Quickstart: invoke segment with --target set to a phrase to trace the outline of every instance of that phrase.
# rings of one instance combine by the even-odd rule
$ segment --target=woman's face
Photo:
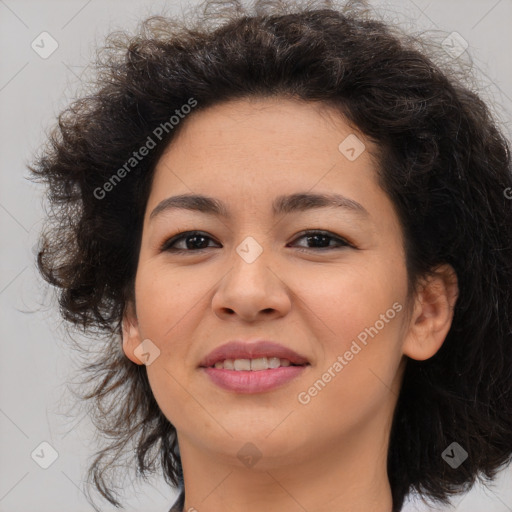
[[[369,152],[376,148],[333,112],[314,104],[281,99],[236,100],[189,115],[181,132],[158,162],[146,210],[135,287],[136,315],[125,330],[124,351],[137,364],[143,364],[135,354],[149,353],[147,369],[150,385],[161,410],[178,431],[181,453],[187,445],[242,465],[240,454],[256,449],[264,457],[257,463],[271,467],[278,458],[292,463],[328,450],[339,455],[342,448],[367,450],[385,446],[401,380],[406,343],[410,333],[406,316],[407,278],[401,229],[391,201],[377,183],[376,164]],[[307,364],[280,383],[250,375],[236,387],[227,388],[210,376],[238,370],[207,370],[199,365],[211,351],[232,340],[250,341],[260,339],[273,341],[303,356]],[[166,205],[165,200],[182,194],[207,196],[223,204],[228,216]],[[286,197],[298,194],[342,195],[336,206],[312,207],[316,201],[297,200],[289,202]],[[184,231],[200,231],[198,238],[191,235],[165,246],[167,240]],[[306,230],[323,230],[330,238],[304,234]],[[272,206],[279,200],[288,207],[274,215]],[[281,375],[291,375],[286,368]]]

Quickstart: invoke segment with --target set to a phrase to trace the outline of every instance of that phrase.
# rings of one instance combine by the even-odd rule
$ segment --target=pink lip
[[[301,374],[309,365],[302,366],[292,366],[256,371],[242,371],[221,369],[206,367],[202,369],[212,380],[216,384],[224,389],[240,393],[256,393],[268,391],[283,385]]]
[[[228,359],[251,359],[265,357],[277,357],[281,359],[288,359],[292,364],[299,365],[304,365],[309,364],[308,360],[294,351],[275,342],[263,340],[258,340],[250,342],[245,342],[238,340],[234,340],[216,348],[203,359],[199,365],[201,367],[212,367],[216,362]],[[267,372],[269,370],[263,370],[255,373]]]
[[[200,363],[201,370],[205,372],[212,380],[216,384],[224,389],[241,393],[255,393],[268,391],[283,385],[301,374],[310,363],[305,357],[286,347],[275,342],[264,340],[257,340],[249,342],[234,340],[218,347],[208,354]],[[281,367],[258,371],[230,370],[214,368],[216,362],[228,359],[253,359],[263,357],[276,357],[289,360],[294,366]]]

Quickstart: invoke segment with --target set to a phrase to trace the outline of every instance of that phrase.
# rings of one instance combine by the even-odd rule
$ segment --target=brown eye
[[[165,241],[162,245],[160,250],[165,251],[178,253],[189,252],[196,252],[204,250],[208,247],[208,240],[212,240],[212,238],[202,232],[196,231],[188,231],[180,233]],[[185,242],[183,247],[176,248],[175,245],[183,240]]]
[[[298,250],[301,251],[327,250],[345,247],[354,247],[348,241],[327,231],[321,231],[317,230],[311,231],[311,230],[303,233],[300,237],[294,240],[306,239],[306,243],[314,245],[314,247],[308,247]],[[329,245],[333,241],[338,245]]]

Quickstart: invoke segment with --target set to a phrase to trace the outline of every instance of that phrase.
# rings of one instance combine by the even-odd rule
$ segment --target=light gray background
[[[68,348],[54,300],[34,268],[34,249],[43,216],[40,188],[26,180],[27,172],[25,165],[44,138],[44,131],[73,96],[96,46],[100,45],[105,34],[115,29],[134,29],[138,21],[148,15],[161,13],[161,7],[179,11],[180,2],[109,0],[35,1],[0,0],[0,158],[1,174],[0,197],[1,249],[0,268],[0,321],[2,340],[0,407],[0,512],[84,512],[93,510],[80,490],[88,459],[94,451],[93,431],[87,418],[67,417],[65,412],[73,400],[66,393],[66,382],[71,378],[76,359]],[[512,0],[396,0],[392,2],[371,1],[376,8],[386,7],[389,17],[414,31],[429,30],[456,31],[466,40],[487,97],[493,102],[510,139],[512,113],[512,68],[510,59],[512,47]],[[454,509],[460,512],[512,512],[512,467],[501,473],[491,489],[476,487],[468,494],[453,499]],[[127,511],[166,512],[177,495],[159,477],[149,483],[135,488],[127,486]],[[48,441],[59,453],[57,460],[46,470],[39,467],[29,456],[42,441]],[[31,43],[42,31],[47,31],[57,40],[59,47],[49,58],[43,59],[32,50]],[[405,508],[405,512],[439,510],[410,503]],[[104,505],[105,512],[117,509]]]

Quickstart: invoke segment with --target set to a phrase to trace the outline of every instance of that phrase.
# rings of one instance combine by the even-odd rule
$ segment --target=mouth
[[[199,367],[225,369],[239,371],[261,371],[269,369],[287,366],[301,366],[309,364],[309,361],[303,356],[291,349],[273,341],[259,340],[248,342],[237,340],[233,340],[216,348],[207,355],[199,364]]]
[[[212,368],[239,371],[261,371],[270,369],[274,369],[282,367],[299,366],[307,366],[309,363],[300,364],[294,363],[285,358],[273,357],[250,358],[229,359],[220,360],[209,366],[202,366],[205,368]]]
[[[286,347],[277,343],[268,341],[258,341],[250,343],[238,341],[232,341],[213,350],[208,356],[204,358],[199,367],[209,378],[211,382],[223,389],[237,393],[261,393],[273,390],[282,386],[301,375],[311,364],[305,357]]]

